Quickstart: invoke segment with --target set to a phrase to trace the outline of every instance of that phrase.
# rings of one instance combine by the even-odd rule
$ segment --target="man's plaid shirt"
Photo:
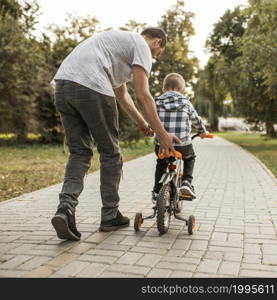
[[[161,121],[163,124],[166,131],[174,135],[180,139],[182,143],[180,144],[174,143],[173,146],[178,146],[187,145],[191,143],[191,139],[190,135],[191,131],[191,123],[196,129],[198,133],[202,133],[206,131],[204,124],[191,103],[188,97],[178,92],[174,91],[168,91],[155,99],[157,108],[157,111]],[[159,144],[157,139],[155,136],[155,143]]]

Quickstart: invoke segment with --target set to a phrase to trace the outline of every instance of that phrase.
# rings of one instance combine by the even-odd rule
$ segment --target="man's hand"
[[[115,89],[114,90],[116,97],[117,100],[123,110],[127,113],[129,117],[137,123],[140,129],[144,134],[146,136],[153,136],[153,130],[149,127],[147,122],[145,121],[143,117],[137,109],[130,95],[127,90],[126,84],[123,84],[123,85]]]
[[[206,135],[207,137],[209,133],[207,130],[206,132],[199,134],[200,138],[202,139],[206,137]]]
[[[181,141],[175,136],[165,131],[162,135],[157,135],[158,140],[160,144],[159,150],[159,154],[160,153],[164,154],[165,157],[169,157],[169,151],[173,152],[175,155],[175,151],[176,152],[172,143],[174,143],[172,142],[181,143]]]
[[[154,135],[154,131],[152,129],[148,124],[147,122],[141,122],[138,124],[140,129],[143,133],[144,135],[148,137],[152,137]]]

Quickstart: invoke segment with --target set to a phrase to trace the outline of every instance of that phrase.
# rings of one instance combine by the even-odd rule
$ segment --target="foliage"
[[[246,9],[246,13],[250,16],[246,30],[239,45],[239,47],[243,53],[242,57],[238,60],[238,64],[242,67],[240,77],[244,82],[245,89],[248,90],[249,99],[244,99],[249,109],[245,115],[248,120],[256,123],[260,122],[265,122],[267,134],[271,137],[277,137],[277,131],[273,129],[277,119],[277,59],[276,55],[277,43],[277,33],[276,29],[277,19],[277,2],[274,0],[260,1],[262,0],[249,0],[250,6]],[[238,100],[242,101],[241,96]]]
[[[219,120],[218,118],[226,113],[226,109],[224,103],[224,99],[226,99],[227,92],[226,87],[222,79],[223,73],[222,75],[221,62],[213,55],[209,60],[207,64],[204,69],[199,71],[199,81],[195,84],[194,89],[195,95],[194,93],[195,105],[196,109],[199,109],[198,113],[206,117],[207,117],[209,125],[211,131],[218,131]]]
[[[163,15],[157,25],[165,30],[169,41],[166,50],[159,58],[154,60],[150,82],[151,95],[158,96],[162,91],[162,81],[169,72],[178,72],[184,77],[187,87],[193,86],[195,106],[199,110],[199,114],[207,117],[213,130],[216,130],[219,116],[226,116],[231,113],[244,117],[249,122],[257,125],[265,123],[267,134],[274,138],[277,134],[273,124],[277,119],[277,46],[276,29],[277,19],[277,2],[273,0],[249,0],[249,4],[246,8],[238,7],[233,10],[227,10],[217,23],[207,41],[207,49],[211,52],[211,56],[205,68],[197,73],[198,62],[189,49],[190,37],[195,33],[192,24],[193,13],[185,10],[184,1],[177,0]],[[53,101],[53,90],[50,83],[55,73],[63,60],[80,42],[99,31],[99,23],[97,19],[89,16],[84,18],[68,15],[66,27],[51,25],[47,33],[44,33],[40,39],[33,34],[39,11],[39,6],[35,0],[1,0],[0,5],[0,68],[5,71],[0,73],[0,133],[14,133],[18,141],[26,141],[28,132],[39,133],[41,142],[60,142],[63,138],[63,129]],[[119,107],[120,131],[120,139],[131,145],[143,137],[136,125]],[[140,33],[148,25],[131,20],[121,29]],[[128,87],[132,97],[136,102],[132,84],[128,83]],[[232,100],[226,107],[226,98]],[[194,83],[197,75],[199,80]]]
[[[33,31],[36,20],[38,9],[38,5],[34,2],[26,1],[20,6],[17,0],[5,0],[0,3],[0,69],[5,71],[0,73],[0,130],[2,133],[7,132],[14,132],[17,136],[18,140],[25,140],[27,132],[35,129],[36,121],[35,117],[36,106],[34,101],[39,89],[37,78],[43,64],[43,58],[39,50],[39,44],[33,36]]]
[[[218,131],[218,119],[221,115],[226,117],[229,113],[233,113],[233,105],[227,104],[225,102],[226,98],[233,99],[232,89],[230,88],[235,80],[234,77],[232,66],[236,58],[240,57],[241,53],[237,46],[237,44],[244,32],[244,29],[246,18],[241,12],[240,8],[238,7],[233,11],[227,10],[225,13],[215,25],[212,33],[206,43],[207,47],[212,54],[205,68],[199,72],[198,80],[194,87],[196,106],[202,110],[204,106],[209,109],[207,115],[211,130]]]
[[[266,126],[266,131],[268,136],[275,137],[277,133],[274,129],[274,123],[277,119],[277,92],[276,46],[277,44],[276,34],[277,10],[277,2],[273,0],[262,1],[258,0],[249,0],[249,7],[242,9],[238,7],[232,11],[228,10],[214,27],[213,31],[207,42],[207,46],[217,64],[217,72],[221,73],[221,81],[231,96],[235,110],[249,122],[257,125],[264,122]]]
[[[98,19],[91,17],[82,18],[68,15],[66,26],[60,27],[52,24],[40,39],[34,36],[34,25],[36,24],[39,7],[35,1],[25,0],[21,2],[14,0],[3,0],[0,4],[0,12],[1,16],[0,25],[0,67],[6,71],[0,74],[0,93],[1,97],[0,108],[0,124],[2,133],[15,133],[18,138],[26,141],[28,132],[39,133],[41,142],[60,142],[63,138],[63,130],[59,115],[54,105],[53,90],[50,83],[55,73],[65,57],[81,42],[98,31]],[[170,72],[178,72],[183,75],[188,85],[194,75],[197,64],[197,59],[191,55],[188,49],[189,38],[194,32],[191,21],[193,14],[184,10],[184,5],[183,1],[178,1],[164,15],[158,25],[166,30],[170,42],[162,58],[154,62],[150,85],[151,90],[154,95],[161,93],[161,84],[165,75]],[[136,125],[119,107],[120,131],[120,139],[130,144],[137,142],[143,136]],[[131,20],[122,29],[140,33],[147,25]],[[128,84],[129,91],[135,101],[132,84]]]
[[[169,8],[158,23],[158,27],[162,28],[166,32],[168,41],[165,52],[155,61],[154,60],[151,77],[151,85],[150,85],[152,94],[156,96],[161,94],[163,78],[169,73],[173,72],[181,74],[185,79],[187,87],[190,85],[198,67],[198,62],[197,58],[193,56],[189,49],[189,44],[190,38],[195,32],[192,23],[193,13],[189,12],[184,9],[185,5],[183,1],[177,0],[176,4]]]
[[[63,130],[59,114],[55,108],[53,90],[50,83],[55,74],[55,73],[65,57],[81,42],[93,34],[96,30],[99,21],[95,18],[88,17],[84,18],[69,15],[67,20],[68,24],[64,27],[58,27],[52,24],[49,28],[51,39],[48,35],[44,34],[40,45],[46,63],[44,68],[41,73],[40,88],[40,93],[36,100],[38,104],[38,118],[40,122],[39,131],[41,134],[41,141],[45,143],[60,143],[64,137]]]

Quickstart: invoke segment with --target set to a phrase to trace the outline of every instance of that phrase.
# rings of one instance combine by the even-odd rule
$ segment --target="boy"
[[[170,73],[165,78],[163,82],[163,94],[156,99],[157,111],[161,121],[163,124],[166,131],[173,134],[181,140],[181,144],[173,144],[176,151],[178,151],[182,153],[184,164],[184,168],[182,180],[181,193],[189,195],[194,199],[196,196],[194,188],[191,184],[193,178],[192,174],[196,156],[194,152],[190,136],[191,130],[191,121],[202,139],[208,134],[202,121],[190,101],[188,97],[184,95],[185,89],[185,80],[179,73]],[[155,185],[152,194],[153,200],[155,201],[158,193],[162,186],[159,182],[163,174],[166,170],[167,166],[166,160],[158,158],[155,173]],[[155,152],[157,156],[159,152],[159,143],[155,136]]]

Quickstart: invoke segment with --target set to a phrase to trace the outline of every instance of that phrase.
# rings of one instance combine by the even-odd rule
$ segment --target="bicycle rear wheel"
[[[157,225],[158,231],[162,234],[166,233],[168,231],[170,223],[171,213],[170,203],[172,194],[172,190],[170,184],[165,184],[161,189],[157,197]]]

